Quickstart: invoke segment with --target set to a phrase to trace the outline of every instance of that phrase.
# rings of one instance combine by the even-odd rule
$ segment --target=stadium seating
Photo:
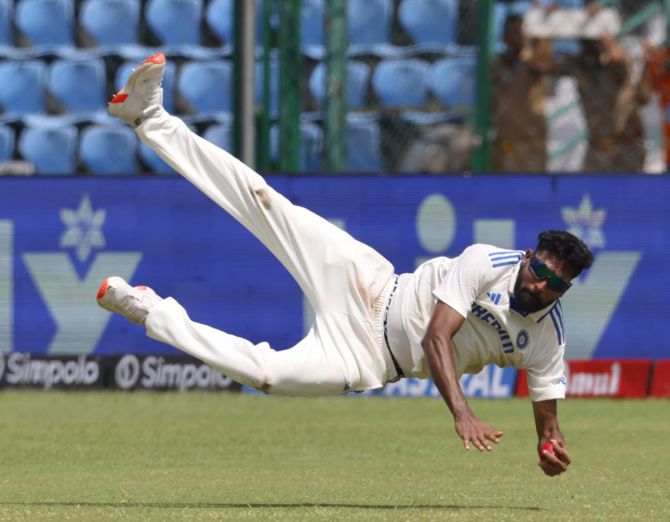
[[[211,0],[206,9],[205,18],[207,25],[223,45],[233,45],[234,41],[234,0]],[[263,0],[256,0],[256,43],[260,48],[263,44]]]
[[[44,93],[46,84],[47,66],[41,60],[28,60],[26,61],[8,61],[0,62],[0,105],[4,112],[0,118],[5,119],[32,113],[41,113],[45,111],[45,100]]]
[[[145,6],[144,13],[147,24],[162,44],[168,46],[199,45],[201,41],[200,25],[202,12],[202,0],[149,0]]]
[[[48,91],[61,106],[69,113],[92,113],[96,111],[105,110],[107,103],[106,78],[104,62],[100,59],[63,59],[55,60],[50,66],[47,84]]]
[[[126,126],[119,126],[109,127],[93,125],[84,129],[81,133],[79,147],[79,158],[88,171],[94,174],[135,174],[137,170],[136,157],[138,139],[133,130]]]
[[[304,53],[317,59],[322,58],[324,53],[324,29],[325,9],[324,0],[301,0],[300,20],[301,34],[301,46]]]
[[[352,109],[361,108],[366,104],[370,78],[370,66],[364,62],[351,60],[347,62],[346,92],[347,106]],[[317,65],[310,76],[309,83],[310,92],[319,105],[323,106],[326,95],[326,65],[322,62]]]
[[[12,128],[7,126],[0,126],[0,163],[7,161],[12,159],[14,153],[15,141],[15,136],[14,132]]]
[[[69,46],[74,46],[74,8],[72,0],[20,0],[16,6],[15,23],[17,27],[33,46],[49,47],[62,45]]]
[[[419,50],[434,51],[442,51],[455,44],[456,29],[458,18],[458,0],[402,0],[398,8],[398,17],[401,27],[410,34]]]
[[[437,61],[431,67],[429,78],[430,87],[436,98],[448,109],[469,109],[473,106],[476,89],[476,56],[461,56],[445,58]]]
[[[368,49],[373,49],[376,44],[388,44],[390,40],[391,26],[393,14],[393,0],[349,0],[347,17],[348,25],[348,37],[351,53],[363,52]]]
[[[347,157],[346,168],[348,172],[380,172],[382,169],[381,154],[380,148],[381,144],[381,136],[377,119],[353,113],[347,115],[346,137]]]
[[[224,60],[200,62],[193,61],[184,64],[179,72],[177,82],[177,91],[194,112],[204,114],[229,113],[232,108],[232,87],[233,67],[231,62]]]
[[[424,106],[428,97],[428,84],[427,79],[430,68],[428,63],[419,59],[409,58],[407,59],[390,59],[379,62],[372,76],[372,84],[373,90],[382,105],[386,107],[401,108],[418,108]]]
[[[99,46],[114,46],[128,44],[138,44],[140,13],[140,0],[85,0],[81,6],[79,17],[80,26],[95,42]]]
[[[19,153],[23,159],[33,164],[37,174],[47,174],[70,175],[76,171],[77,141],[77,129],[73,126],[46,126],[42,127],[28,127],[23,130],[19,139]]]
[[[393,17],[393,0],[348,0],[347,20],[349,47],[348,52],[353,55],[361,53],[375,53],[377,46],[389,46],[391,29]],[[305,54],[315,59],[323,58],[325,51],[325,33],[324,29],[326,8],[324,0],[303,0],[301,4],[301,45]]]
[[[211,124],[205,129],[217,144],[230,143],[231,131],[228,121],[233,107],[233,65],[228,59],[234,36],[234,0],[0,0],[0,111],[0,124],[20,120],[28,127],[93,123],[107,127],[120,123],[110,119],[105,110],[112,89],[119,91],[138,62],[157,50],[148,46],[159,45],[169,57],[163,82],[164,104],[169,112],[182,115],[186,122]],[[462,48],[455,45],[459,0],[347,0],[348,50],[346,97],[349,110],[388,108],[400,110],[400,115],[421,122],[443,121],[472,108],[475,88],[475,57],[459,55]],[[359,113],[348,119],[347,139],[350,144],[347,171],[381,171],[380,127],[375,113],[364,117]],[[321,61],[325,52],[325,22],[326,0],[301,0],[301,31],[304,54]],[[321,124],[301,118],[300,169],[320,170],[323,139]],[[320,62],[307,77],[295,78],[295,82],[307,80],[310,95],[300,109],[317,111],[320,122],[325,97],[325,62]],[[137,172],[144,166],[158,173],[175,173],[148,146],[135,142],[133,153],[140,163],[128,171]],[[280,112],[278,50],[273,48],[270,63],[270,116],[277,119]],[[279,27],[278,0],[256,0],[257,46],[262,43],[263,4],[270,1],[273,29]],[[496,1],[496,24],[500,24],[506,11],[524,12],[532,0]],[[257,106],[262,104],[263,63],[256,62],[255,94]],[[99,132],[81,132],[81,152]],[[558,0],[562,8],[581,4],[583,0]],[[104,171],[100,163],[90,159],[88,169]],[[394,43],[407,42],[410,36],[416,45],[393,45],[390,38],[394,30]],[[449,112],[435,113],[437,98]],[[125,143],[116,132],[106,129],[121,144]],[[214,43],[214,36],[222,45],[218,47],[202,47]],[[75,34],[79,35],[81,47],[76,47]],[[41,62],[29,58],[42,57]]]
[[[165,70],[162,82],[163,94],[163,104],[166,110],[171,113],[175,113],[175,103],[174,96],[175,86],[176,66],[174,61],[166,61]],[[114,89],[117,93],[125,84],[132,71],[137,65],[137,61],[122,63],[115,72]]]
[[[13,44],[12,32],[13,16],[13,0],[0,0],[0,46],[9,46]]]

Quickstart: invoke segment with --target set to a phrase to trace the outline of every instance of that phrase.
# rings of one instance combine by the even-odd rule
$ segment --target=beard
[[[514,296],[516,307],[526,313],[532,313],[543,309],[546,305],[542,300],[539,294],[521,286],[522,280],[520,273],[515,283],[513,296]]]

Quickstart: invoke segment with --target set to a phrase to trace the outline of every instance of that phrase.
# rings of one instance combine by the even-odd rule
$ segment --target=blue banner
[[[173,296],[181,302],[195,320],[259,342],[268,341],[277,348],[290,347],[301,338],[310,318],[309,308],[291,277],[251,234],[181,178],[70,178],[0,179],[0,350],[44,354],[176,354],[176,350],[146,338],[142,329],[97,308],[94,297],[101,280],[110,275],[120,275],[136,284],[147,284],[163,296]],[[457,255],[472,242],[485,242],[508,248],[533,248],[539,231],[551,228],[570,230],[584,239],[595,252],[595,265],[579,279],[564,298],[569,358],[669,358],[670,342],[666,341],[664,311],[670,279],[666,264],[670,254],[670,178],[665,176],[363,177],[276,177],[268,182],[292,200],[336,223],[392,260],[397,272],[411,271],[427,257]]]
[[[466,397],[489,398],[512,398],[515,394],[517,370],[513,368],[500,368],[491,364],[486,366],[477,374],[467,374],[462,376],[460,380],[461,389]],[[418,397],[422,396],[433,397],[441,397],[432,379],[425,379],[407,378],[386,385],[383,389],[367,391],[359,395],[368,396],[393,397]]]
[[[463,393],[466,397],[489,398],[510,398],[515,396],[517,375],[517,369],[509,367],[501,368],[489,363],[477,374],[467,374],[462,376],[459,382]],[[346,395],[349,397],[369,397],[367,396],[390,398],[405,397],[441,397],[432,379],[405,378],[393,383],[387,384],[384,388],[362,392],[351,392]],[[259,395],[264,394],[253,387],[242,386],[241,391],[246,394]]]

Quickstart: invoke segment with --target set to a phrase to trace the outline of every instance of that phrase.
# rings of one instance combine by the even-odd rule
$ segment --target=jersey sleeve
[[[466,317],[476,297],[484,288],[490,278],[491,264],[482,246],[478,245],[472,245],[464,250],[462,254],[453,260],[445,276],[441,282],[433,291],[434,296],[457,311],[461,316]]]
[[[527,368],[528,376],[528,389],[531,400],[535,402],[540,401],[556,399],[564,399],[566,394],[566,380],[564,372],[564,354],[565,344],[551,346],[542,352],[542,356],[535,361]]]

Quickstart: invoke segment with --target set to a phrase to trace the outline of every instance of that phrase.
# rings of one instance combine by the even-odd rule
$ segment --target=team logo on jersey
[[[521,330],[518,334],[516,340],[516,346],[520,349],[524,349],[527,345],[529,340],[529,336],[527,332],[525,330]]]

